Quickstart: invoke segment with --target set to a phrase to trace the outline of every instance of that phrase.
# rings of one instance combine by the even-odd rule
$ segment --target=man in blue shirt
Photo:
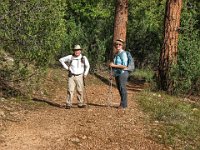
[[[121,99],[120,106],[117,108],[126,108],[127,106],[127,92],[126,85],[129,74],[130,73],[126,70],[127,68],[128,58],[126,53],[123,49],[123,47],[124,41],[121,39],[117,39],[114,44],[115,48],[115,54],[114,61],[109,64],[109,66],[113,68],[113,74],[115,77],[116,82],[118,90],[120,94]]]

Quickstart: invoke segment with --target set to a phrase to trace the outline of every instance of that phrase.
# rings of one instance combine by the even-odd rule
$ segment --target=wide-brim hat
[[[124,44],[124,40],[120,39],[117,39],[115,42],[115,44],[119,44],[123,45]]]
[[[79,50],[83,50],[82,49],[80,45],[75,45],[73,49],[73,51]]]

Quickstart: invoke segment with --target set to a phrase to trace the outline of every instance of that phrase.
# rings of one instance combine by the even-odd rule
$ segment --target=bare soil
[[[0,101],[1,105],[0,110],[0,149],[3,150],[90,150],[88,149],[97,150],[164,150],[169,148],[156,142],[150,138],[149,125],[145,118],[149,118],[140,109],[135,98],[135,95],[144,88],[144,84],[142,84],[131,82],[127,85],[128,91],[128,108],[124,110],[115,108],[119,105],[119,94],[113,82],[112,93],[111,92],[106,75],[89,76],[86,81],[86,87],[85,100],[88,105],[86,108],[78,108],[76,104],[76,97],[74,97],[74,107],[68,110],[64,108],[66,96],[66,73],[63,71],[50,71],[48,77],[43,81],[42,88],[35,92],[33,101],[29,104],[24,105],[23,103],[11,102],[8,103],[6,99],[2,98]]]

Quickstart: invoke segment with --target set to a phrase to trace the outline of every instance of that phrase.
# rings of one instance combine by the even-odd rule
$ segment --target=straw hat
[[[79,45],[75,45],[73,49],[74,51],[78,50],[82,50],[81,46]]]
[[[117,39],[115,42],[115,44],[119,44],[123,45],[124,43],[125,42],[121,39]]]

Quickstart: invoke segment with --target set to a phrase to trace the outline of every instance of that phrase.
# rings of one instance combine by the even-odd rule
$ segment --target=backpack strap
[[[82,62],[85,66],[85,56],[83,54],[81,58],[81,64]]]
[[[85,60],[85,56],[83,54],[81,58],[81,63],[85,64],[84,65],[84,73],[86,69]]]
[[[73,56],[72,54],[71,59],[68,64],[68,67],[70,67],[72,63],[73,59],[72,60]]]
[[[84,73],[86,69],[85,60],[85,56],[83,54],[81,58],[81,63],[85,64],[84,65]],[[73,55],[72,54],[71,61],[70,59],[68,67],[70,67],[72,63],[73,59]]]

